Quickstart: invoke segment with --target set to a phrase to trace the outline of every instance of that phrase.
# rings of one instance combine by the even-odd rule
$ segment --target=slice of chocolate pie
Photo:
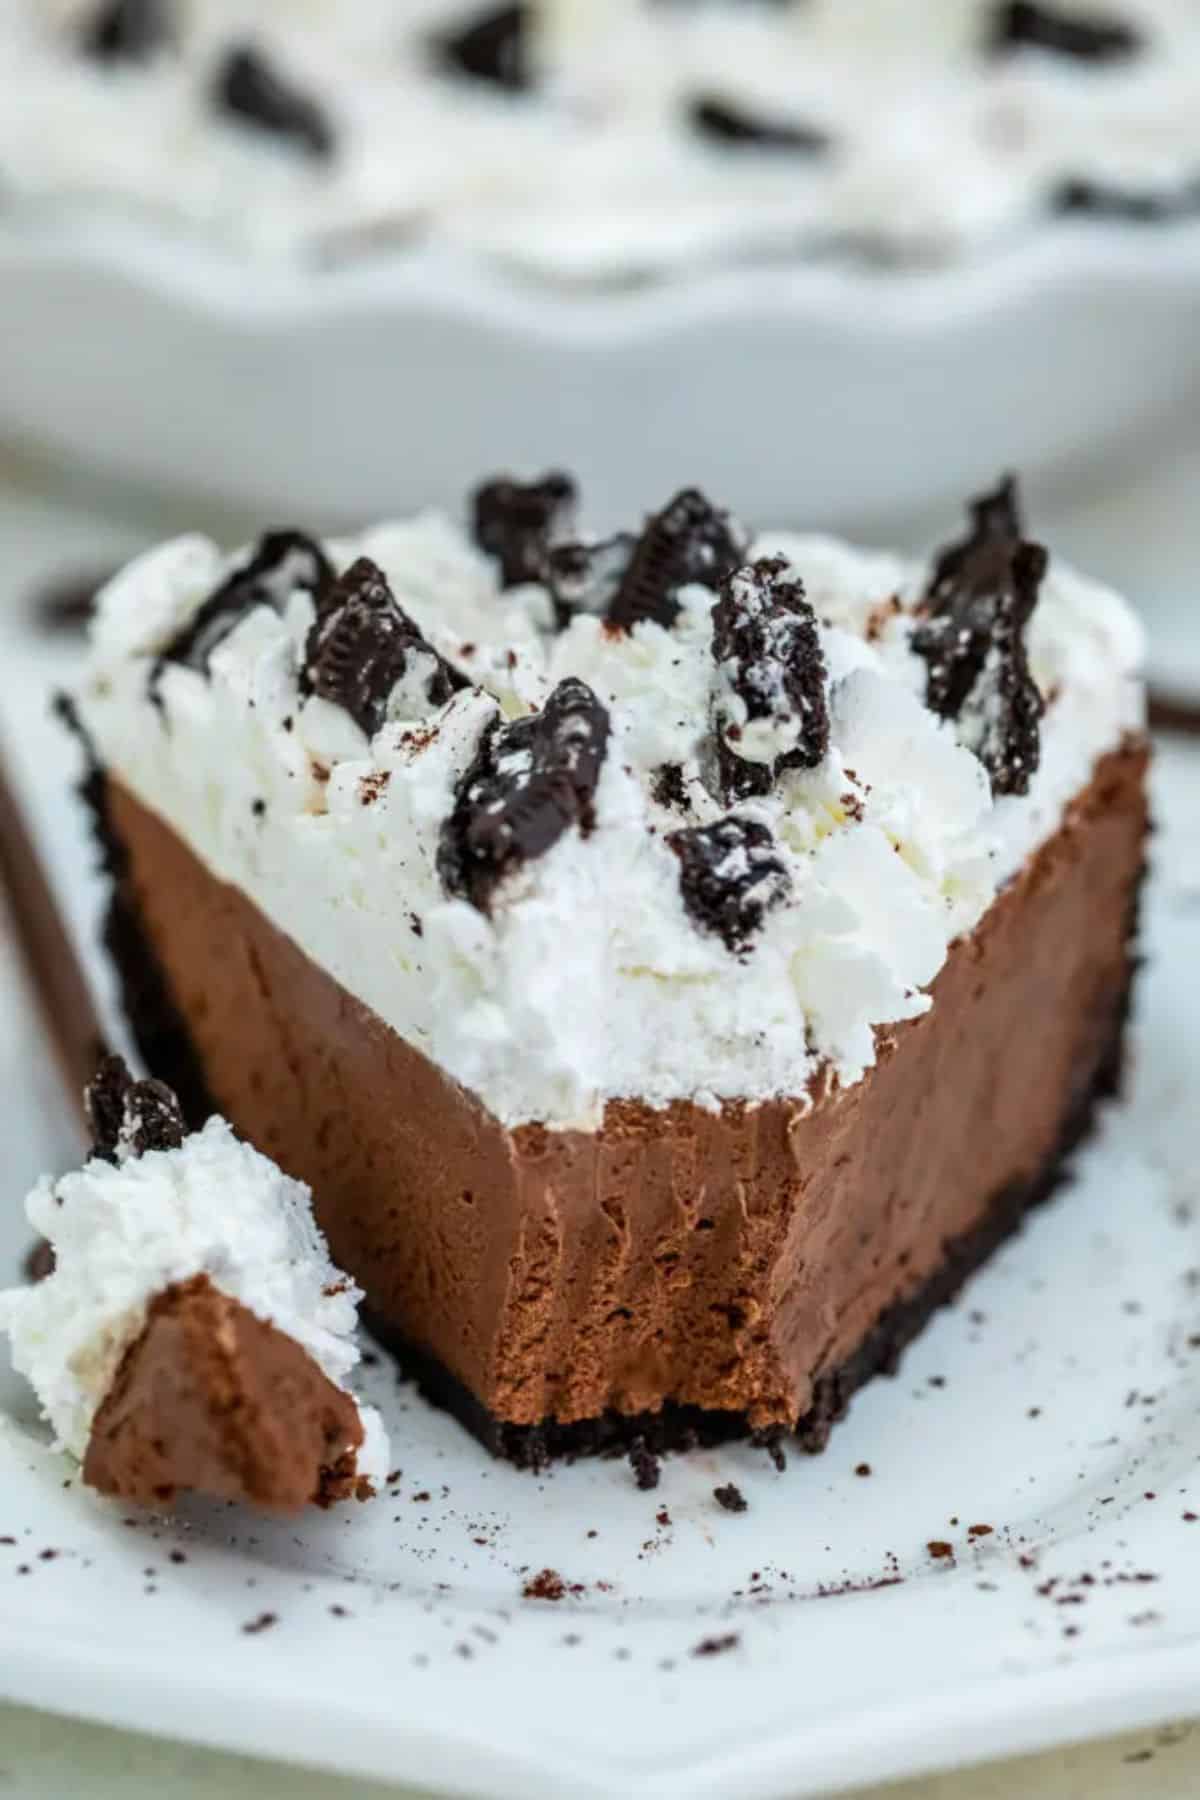
[[[281,1512],[372,1495],[387,1469],[387,1445],[378,1415],[349,1392],[345,1379],[357,1360],[355,1286],[331,1264],[311,1215],[308,1193],[215,1117],[189,1135],[176,1096],[159,1080],[134,1081],[118,1058],[108,1058],[86,1092],[94,1149],[83,1169],[34,1188],[26,1211],[49,1249],[35,1285],[0,1293],[0,1330],[11,1337],[14,1364],[32,1383],[59,1445],[80,1460],[84,1482],[104,1494],[157,1507],[190,1490]]]
[[[578,534],[573,483],[559,475],[489,483],[474,499],[474,537],[432,515],[327,545],[279,532],[231,561],[199,537],[168,544],[132,566],[103,592],[77,715],[95,759],[91,790],[115,880],[111,940],[145,1052],[197,1113],[213,1103],[312,1189],[335,1259],[363,1286],[377,1329],[490,1448],[520,1461],[643,1438],[648,1446],[795,1429],[815,1449],[857,1385],[882,1369],[1053,1182],[1119,1067],[1146,822],[1139,628],[1123,603],[1026,540],[1011,482],[973,504],[968,532],[924,568],[781,531],[753,537],[698,492],[685,489],[634,528],[597,542]]]

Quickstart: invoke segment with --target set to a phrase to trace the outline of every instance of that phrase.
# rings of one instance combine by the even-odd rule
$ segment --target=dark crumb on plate
[[[927,1545],[927,1550],[930,1557],[936,1560],[943,1560],[952,1559],[954,1555],[953,1545],[945,1540],[930,1540]]]
[[[993,1534],[995,1527],[986,1523],[976,1523],[968,1527],[968,1537],[974,1539],[982,1538]]]
[[[647,1446],[644,1438],[638,1436],[631,1445],[628,1458],[638,1489],[644,1491],[653,1490],[658,1486],[661,1474],[659,1459]]]
[[[738,1487],[732,1483],[714,1488],[713,1495],[720,1506],[726,1511],[733,1513],[742,1513],[748,1510],[748,1503]]]
[[[740,1642],[740,1634],[735,1632],[703,1638],[691,1651],[693,1657],[708,1657],[725,1653],[736,1648]]]
[[[854,1471],[855,1475],[861,1478],[869,1477],[872,1473],[872,1469],[870,1463],[862,1462],[856,1466]]]
[[[666,1528],[670,1526],[672,1521],[669,1512],[666,1507],[659,1509],[656,1515],[656,1521],[660,1527]]]
[[[557,1570],[546,1568],[526,1582],[522,1591],[525,1598],[543,1600],[555,1602],[560,1601],[569,1594],[578,1595],[584,1592],[583,1583],[568,1583]]]
[[[188,1560],[186,1554],[180,1550],[175,1550],[169,1551],[169,1559],[173,1564],[180,1565],[185,1564]]]
[[[243,1624],[242,1633],[249,1635],[258,1634],[274,1626],[278,1621],[278,1616],[270,1612],[262,1612],[254,1619]]]

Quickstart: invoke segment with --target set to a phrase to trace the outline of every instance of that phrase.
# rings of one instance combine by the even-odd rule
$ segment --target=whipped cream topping
[[[813,254],[844,245],[895,258],[958,257],[1059,207],[1090,204],[1125,213],[1183,206],[1200,178],[1200,13],[1186,0],[1048,0],[1054,20],[1113,23],[1109,50],[1085,55],[1029,42],[989,55],[1001,0],[808,0],[803,4],[748,5],[739,0],[530,0],[519,12],[519,44],[490,50],[496,75],[458,71],[430,45],[499,9],[482,0],[265,0],[251,12],[229,0],[163,0],[171,32],[146,50],[99,56],[82,48],[103,0],[8,0],[0,25],[0,193],[45,205],[129,206],[270,256],[348,254],[371,244],[432,239],[478,251],[554,281],[621,281],[716,259]],[[219,103],[231,49],[249,47],[300,101],[267,127]]]
[[[31,1382],[60,1447],[83,1461],[96,1412],[110,1391],[123,1355],[143,1330],[150,1303],[170,1285],[204,1273],[215,1287],[296,1341],[342,1389],[360,1356],[355,1340],[359,1291],[331,1262],[323,1236],[313,1220],[309,1192],[215,1117],[177,1147],[131,1155],[119,1149],[116,1163],[94,1156],[80,1170],[38,1183],[25,1203],[29,1224],[54,1246],[55,1270],[34,1286],[0,1292],[0,1330],[10,1335],[14,1367]],[[356,1459],[359,1472],[380,1487],[389,1465],[386,1435],[374,1408],[360,1407],[365,1439]]]
[[[173,827],[216,876],[239,887],[300,948],[507,1125],[595,1126],[609,1100],[720,1102],[803,1095],[822,1068],[853,1084],[873,1065],[877,1028],[921,1014],[948,949],[1058,825],[1100,756],[1142,723],[1141,629],[1122,599],[1052,559],[1025,639],[1031,673],[1044,700],[1039,764],[1024,793],[998,793],[969,744],[973,722],[938,718],[924,703],[927,667],[910,643],[929,570],[817,536],[763,532],[747,556],[780,559],[782,581],[801,582],[814,613],[826,712],[815,766],[780,766],[767,791],[731,801],[713,775],[713,723],[728,712],[728,672],[713,658],[713,589],[694,582],[680,589],[671,626],[645,619],[626,631],[582,611],[559,631],[549,594],[533,582],[502,591],[495,563],[444,517],[427,515],[325,546],[336,572],[364,555],[382,568],[404,613],[469,684],[434,708],[418,682],[398,681],[370,741],[347,710],[302,683],[315,600],[298,588],[281,609],[249,608],[200,670],[167,661],[150,696],[155,661],[214,589],[245,563],[200,537],[181,538],[139,558],[102,593],[79,711],[101,764]],[[507,869],[482,906],[446,886],[439,854],[447,821],[483,743],[505,744],[503,724],[529,715],[565,677],[580,677],[608,711],[608,736],[594,789],[550,845]],[[683,832],[699,832],[732,815],[753,857],[731,852],[718,880],[763,876],[753,915],[707,921],[687,895]],[[685,843],[733,844],[735,833]],[[790,726],[769,749],[795,742]]]

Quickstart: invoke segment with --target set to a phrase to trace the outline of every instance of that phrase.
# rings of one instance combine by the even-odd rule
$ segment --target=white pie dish
[[[1008,465],[1044,477],[1127,448],[1178,407],[1200,374],[1200,222],[1150,226],[1061,221],[961,267],[916,272],[818,264],[728,268],[621,291],[554,290],[437,249],[394,252],[323,270],[254,263],[128,216],[31,218],[13,212],[0,225],[0,435],[133,483],[313,523],[396,515],[430,502],[456,507],[481,470],[567,464],[579,473],[596,523],[639,516],[686,471],[723,501],[757,517],[859,528],[958,498]]]

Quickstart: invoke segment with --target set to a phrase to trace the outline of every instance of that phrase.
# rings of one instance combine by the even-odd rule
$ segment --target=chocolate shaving
[[[911,644],[927,664],[926,703],[937,715],[958,720],[960,739],[977,754],[989,773],[993,794],[1024,794],[1039,763],[1040,750],[1039,722],[1045,707],[1028,665],[1023,633],[1036,605],[1047,562],[1045,549],[1023,539],[1015,485],[1011,478],[970,504],[971,531],[967,537],[938,555]]]
[[[267,606],[280,614],[295,590],[307,591],[317,599],[335,574],[319,543],[298,530],[288,529],[264,533],[249,561],[218,587],[159,655],[150,674],[149,692],[156,701],[165,667],[173,662],[206,675],[214,651],[255,606]]]
[[[93,1136],[93,1156],[114,1163],[152,1151],[179,1148],[187,1132],[177,1097],[165,1083],[152,1078],[135,1081],[121,1057],[109,1054],[103,1060],[84,1094],[85,1113]]]
[[[488,9],[471,17],[464,25],[435,39],[434,50],[439,60],[454,72],[514,92],[525,91],[533,85],[533,73],[529,54],[531,17],[531,7],[523,2]]]
[[[329,159],[337,146],[333,126],[320,104],[281,75],[254,44],[241,44],[230,48],[217,71],[212,92],[214,105],[240,122],[268,134],[290,140],[316,159]]]
[[[705,138],[733,149],[745,147],[787,151],[818,156],[829,150],[831,141],[829,135],[817,127],[777,117],[771,118],[751,112],[736,103],[708,94],[696,95],[688,104],[687,117],[691,128]]]
[[[782,559],[763,559],[729,573],[713,611],[713,655],[722,678],[713,709],[721,790],[726,801],[769,792],[777,776],[786,769],[817,767],[828,749],[830,728],[826,690],[826,671],[815,615],[799,579],[783,579],[788,566]],[[752,735],[746,728],[757,725],[793,745],[766,759],[748,755]]]
[[[1137,53],[1143,46],[1143,35],[1133,24],[1103,13],[1089,18],[1075,12],[1065,12],[1027,0],[1005,0],[994,7],[989,23],[986,46],[989,55],[1003,55],[1027,45],[1079,60],[1102,62],[1124,59]]]
[[[81,45],[86,54],[104,61],[143,60],[170,41],[171,33],[171,12],[166,0],[104,0],[87,19],[82,30]]]
[[[714,589],[744,556],[746,538],[727,513],[716,509],[697,489],[684,489],[645,523],[606,615],[614,626],[626,630],[647,619],[669,628],[679,615],[678,589],[696,582]]]
[[[664,839],[681,863],[680,881],[684,907],[700,929],[718,934],[732,953],[746,950],[748,941],[761,926],[768,910],[786,897],[791,884],[769,829],[756,821],[732,815],[709,825],[680,829]]]
[[[563,536],[570,527],[577,499],[577,488],[570,475],[553,470],[534,483],[523,484],[502,476],[479,487],[473,495],[473,531],[476,544],[499,563],[503,587],[542,580],[547,550],[552,540]]]
[[[302,688],[343,708],[370,739],[384,723],[394,689],[405,677],[415,681],[421,692],[410,697],[406,716],[420,716],[442,705],[470,683],[428,643],[419,627],[399,605],[381,569],[367,557],[360,557],[321,598],[317,618],[308,636]]]
[[[745,1513],[748,1509],[748,1503],[741,1491],[735,1484],[730,1483],[714,1488],[713,1497],[723,1509],[732,1513]]]
[[[445,888],[487,913],[498,884],[512,871],[549,850],[572,824],[586,837],[594,826],[594,798],[611,733],[608,713],[589,686],[571,676],[555,687],[541,711],[509,723],[493,722],[484,733],[477,753],[458,785],[454,807],[442,826],[437,865]]]

